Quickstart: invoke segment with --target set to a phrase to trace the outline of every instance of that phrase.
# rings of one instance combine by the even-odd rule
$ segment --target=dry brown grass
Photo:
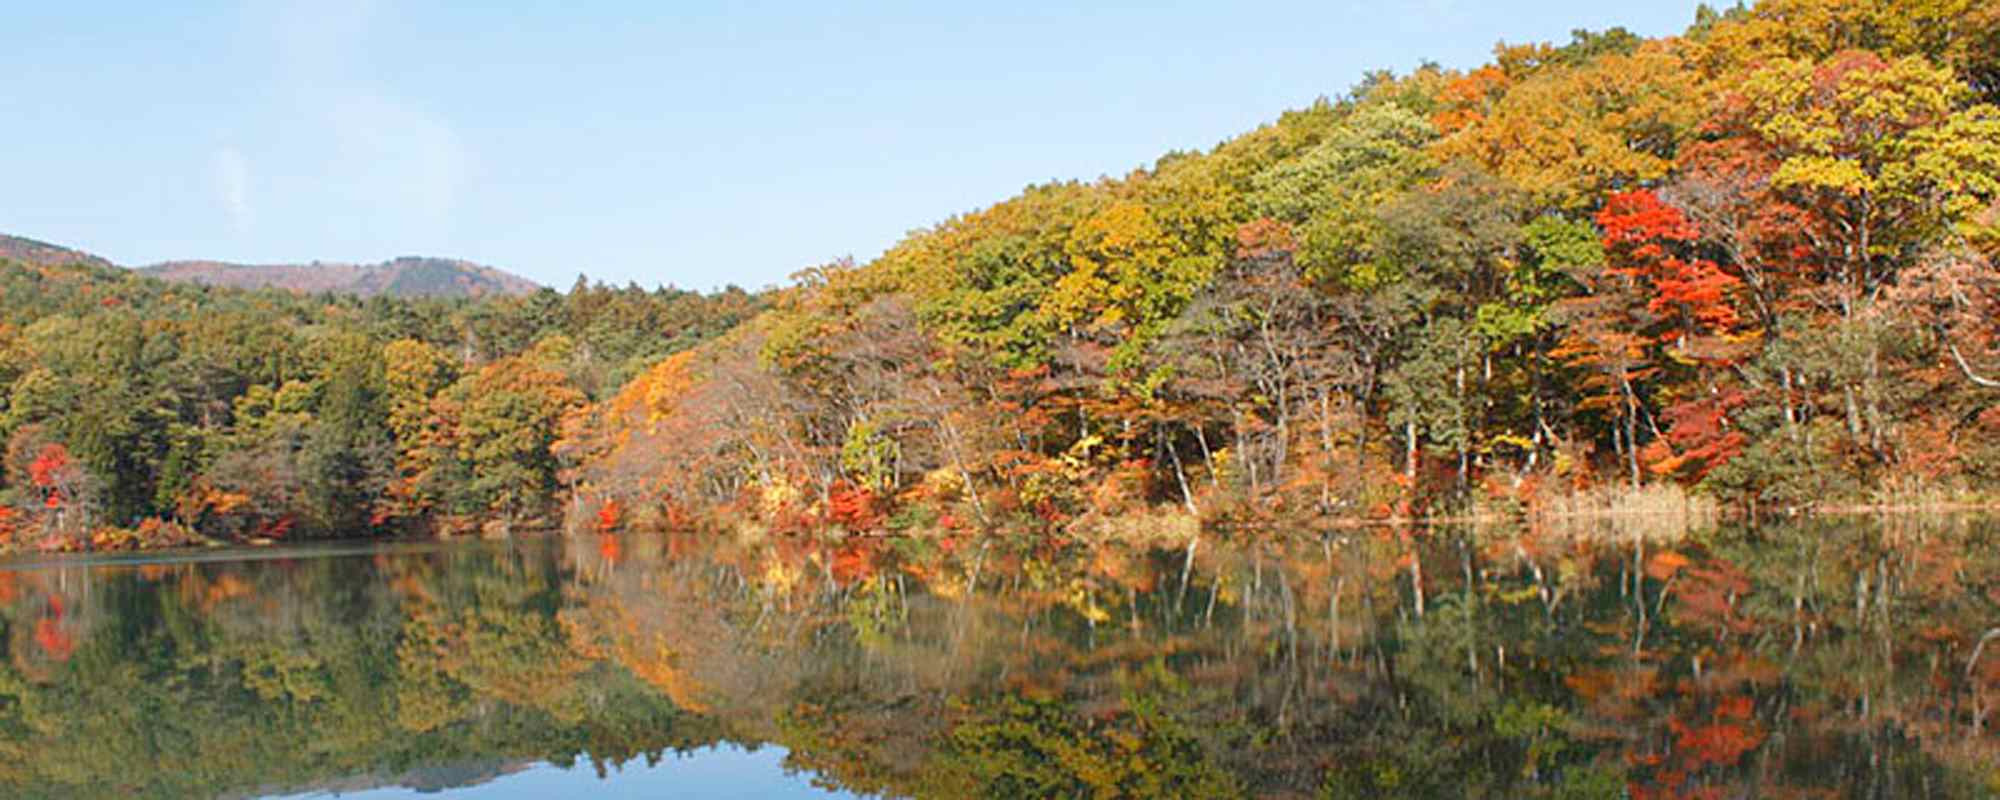
[[[1943,482],[1912,477],[1885,481],[1874,489],[1866,500],[1854,503],[1822,505],[1814,509],[1815,513],[1832,514],[1937,513],[1972,511],[2000,511],[2000,498],[1991,493],[1971,490],[1956,482]]]
[[[1142,545],[1158,547],[1181,547],[1204,529],[1202,521],[1176,506],[1163,506],[1120,514],[1086,518],[1082,523],[1071,527],[1070,532],[1083,541],[1098,543],[1115,542],[1131,545]]]
[[[1654,483],[1635,488],[1623,485],[1599,487],[1591,490],[1553,497],[1546,501],[1534,516],[1543,519],[1653,517],[1676,518],[1692,521],[1708,521],[1717,517],[1719,509],[1712,499],[1690,493],[1676,483]]]

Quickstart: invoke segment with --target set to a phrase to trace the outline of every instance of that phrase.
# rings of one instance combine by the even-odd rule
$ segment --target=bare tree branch
[[[1955,343],[1946,338],[1945,345],[1963,374],[1973,383],[1978,386],[1991,389],[2000,389],[2000,380],[1984,377],[1976,373],[1957,347]]]

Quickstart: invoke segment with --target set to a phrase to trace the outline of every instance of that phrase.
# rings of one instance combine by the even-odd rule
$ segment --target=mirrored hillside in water
[[[0,570],[0,794],[9,797],[247,797],[410,789],[502,798],[547,796],[553,786],[642,797],[718,786],[766,794],[913,797],[1981,797],[2000,787],[2000,740],[1988,722],[2000,693],[2000,529],[1988,517],[1832,518],[1763,528],[1672,532],[1358,528],[1326,537],[1244,532],[1185,550],[1094,543],[969,543],[948,538],[728,541],[692,536],[635,536],[255,551],[250,558],[19,562]]]

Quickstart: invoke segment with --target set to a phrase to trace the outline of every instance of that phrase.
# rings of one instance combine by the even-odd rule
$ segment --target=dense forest
[[[1964,1],[1775,0],[1719,13],[1705,8],[1683,36],[1647,40],[1620,30],[1576,33],[1569,44],[1501,46],[1485,67],[1381,75],[1204,153],[1177,153],[1119,179],[1051,184],[914,234],[874,262],[812,269],[754,322],[656,366],[596,412],[596,438],[580,442],[581,491],[629,513],[754,515],[765,523],[1074,525],[1169,507],[1202,519],[1261,514],[1415,516],[1480,509],[1529,512],[1575,493],[1646,486],[1648,496],[1685,490],[1746,511],[1977,493],[2000,475],[2000,5]]]
[[[738,289],[712,294],[578,284],[565,295],[550,291],[473,301],[251,291],[169,283],[105,265],[32,266],[0,262],[0,441],[5,441],[0,540],[17,547],[96,549],[182,544],[200,540],[375,535],[516,522],[557,502],[560,465],[551,449],[566,418],[660,360],[754,316],[764,301]]]
[[[2000,6],[1968,0],[1773,0],[1720,12],[1704,8],[1682,36],[1578,31],[1567,44],[1501,45],[1486,66],[1381,74],[1204,153],[1175,153],[1121,178],[1049,184],[915,233],[870,263],[834,262],[762,296],[597,289],[468,302],[400,302],[191,289],[92,268],[6,268],[0,320],[6,519],[13,541],[61,546],[570,521],[597,526],[739,524],[762,528],[1075,530],[1077,525],[1273,517],[1412,517],[1471,511],[1530,513],[1566,498],[1620,488],[1696,495],[1741,510],[1980,496],[2000,475]]]

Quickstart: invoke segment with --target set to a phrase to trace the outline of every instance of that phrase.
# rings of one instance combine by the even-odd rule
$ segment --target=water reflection
[[[724,745],[671,755],[661,761],[620,765],[607,778],[591,763],[566,768],[546,763],[510,765],[503,769],[447,769],[396,780],[390,787],[382,781],[350,782],[350,786],[365,786],[358,791],[338,784],[324,784],[308,792],[284,796],[289,800],[336,797],[352,800],[417,800],[448,791],[454,800],[511,800],[515,798],[590,798],[604,800],[674,797],[762,799],[855,797],[850,793],[814,785],[808,777],[784,767],[785,750],[774,747],[750,749]]]
[[[1,571],[0,795],[205,797],[468,787],[486,797],[546,796],[546,780],[576,780],[625,796],[703,791],[684,782],[703,770],[736,778],[725,787],[911,796],[1500,796],[1515,797],[1988,796],[2000,785],[2000,748],[1987,724],[2000,690],[2000,554],[1986,519],[1823,520],[1754,532],[1705,531],[1666,536],[1488,529],[1376,530],[1204,542],[1194,550],[1101,543],[977,542],[944,538],[762,541],[652,536],[265,553],[258,561],[59,562]]]

